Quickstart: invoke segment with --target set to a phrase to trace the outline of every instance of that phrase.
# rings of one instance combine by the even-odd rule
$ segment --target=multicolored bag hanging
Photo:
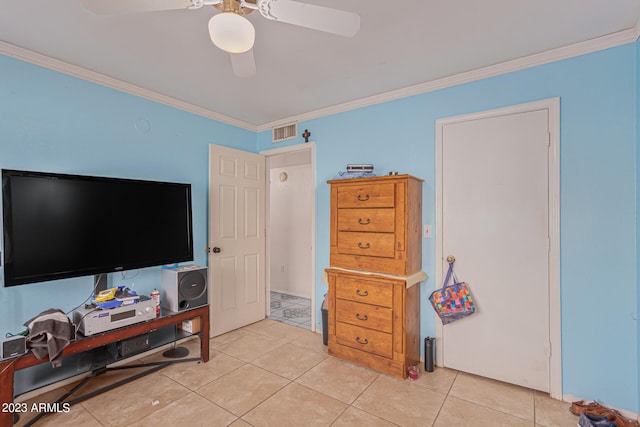
[[[453,266],[454,262],[449,262],[449,268],[442,287],[431,293],[429,300],[444,325],[475,313],[475,306],[469,288],[465,282],[457,282],[453,270]],[[446,285],[452,277],[454,284]]]

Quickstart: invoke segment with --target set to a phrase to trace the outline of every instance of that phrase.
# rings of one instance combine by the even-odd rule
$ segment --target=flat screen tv
[[[2,170],[3,262],[5,287],[66,278],[127,270],[193,260],[193,241],[191,195],[190,184],[12,170]]]

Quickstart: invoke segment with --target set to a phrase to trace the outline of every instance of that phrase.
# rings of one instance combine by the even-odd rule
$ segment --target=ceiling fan
[[[358,14],[290,0],[81,0],[84,7],[91,12],[100,15],[112,15],[183,9],[199,9],[205,6],[212,6],[221,11],[211,18],[208,25],[211,40],[219,48],[230,53],[232,66],[235,76],[247,77],[257,73],[253,53],[253,46],[255,38],[255,28],[244,16],[256,10],[267,19],[286,23],[347,37],[353,37],[360,29],[360,18]]]

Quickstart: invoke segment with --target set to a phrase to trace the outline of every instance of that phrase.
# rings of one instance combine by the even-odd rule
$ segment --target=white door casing
[[[456,256],[456,271],[458,278],[468,282],[477,305],[477,311],[472,317],[444,326],[437,320],[437,364],[540,390],[549,391],[552,397],[561,398],[559,246],[559,98],[496,110],[436,121],[436,287],[441,286],[447,264],[444,259],[449,255]]]
[[[211,321],[210,329],[212,337],[263,319],[266,315],[265,304],[265,159],[262,155],[210,144],[209,173],[209,258],[209,278]]]

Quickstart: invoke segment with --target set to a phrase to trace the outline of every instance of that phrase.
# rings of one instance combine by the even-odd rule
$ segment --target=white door
[[[440,277],[446,272],[448,255],[455,255],[455,272],[459,280],[468,282],[478,311],[470,317],[441,327],[441,365],[451,368],[543,391],[550,392],[550,249],[549,114],[547,108],[529,111],[451,122],[441,126],[440,167],[441,235],[439,240],[442,263]]]
[[[212,250],[209,254],[209,273],[211,337],[219,335],[265,318],[265,183],[265,158],[261,155],[211,144],[209,164],[209,246]]]

